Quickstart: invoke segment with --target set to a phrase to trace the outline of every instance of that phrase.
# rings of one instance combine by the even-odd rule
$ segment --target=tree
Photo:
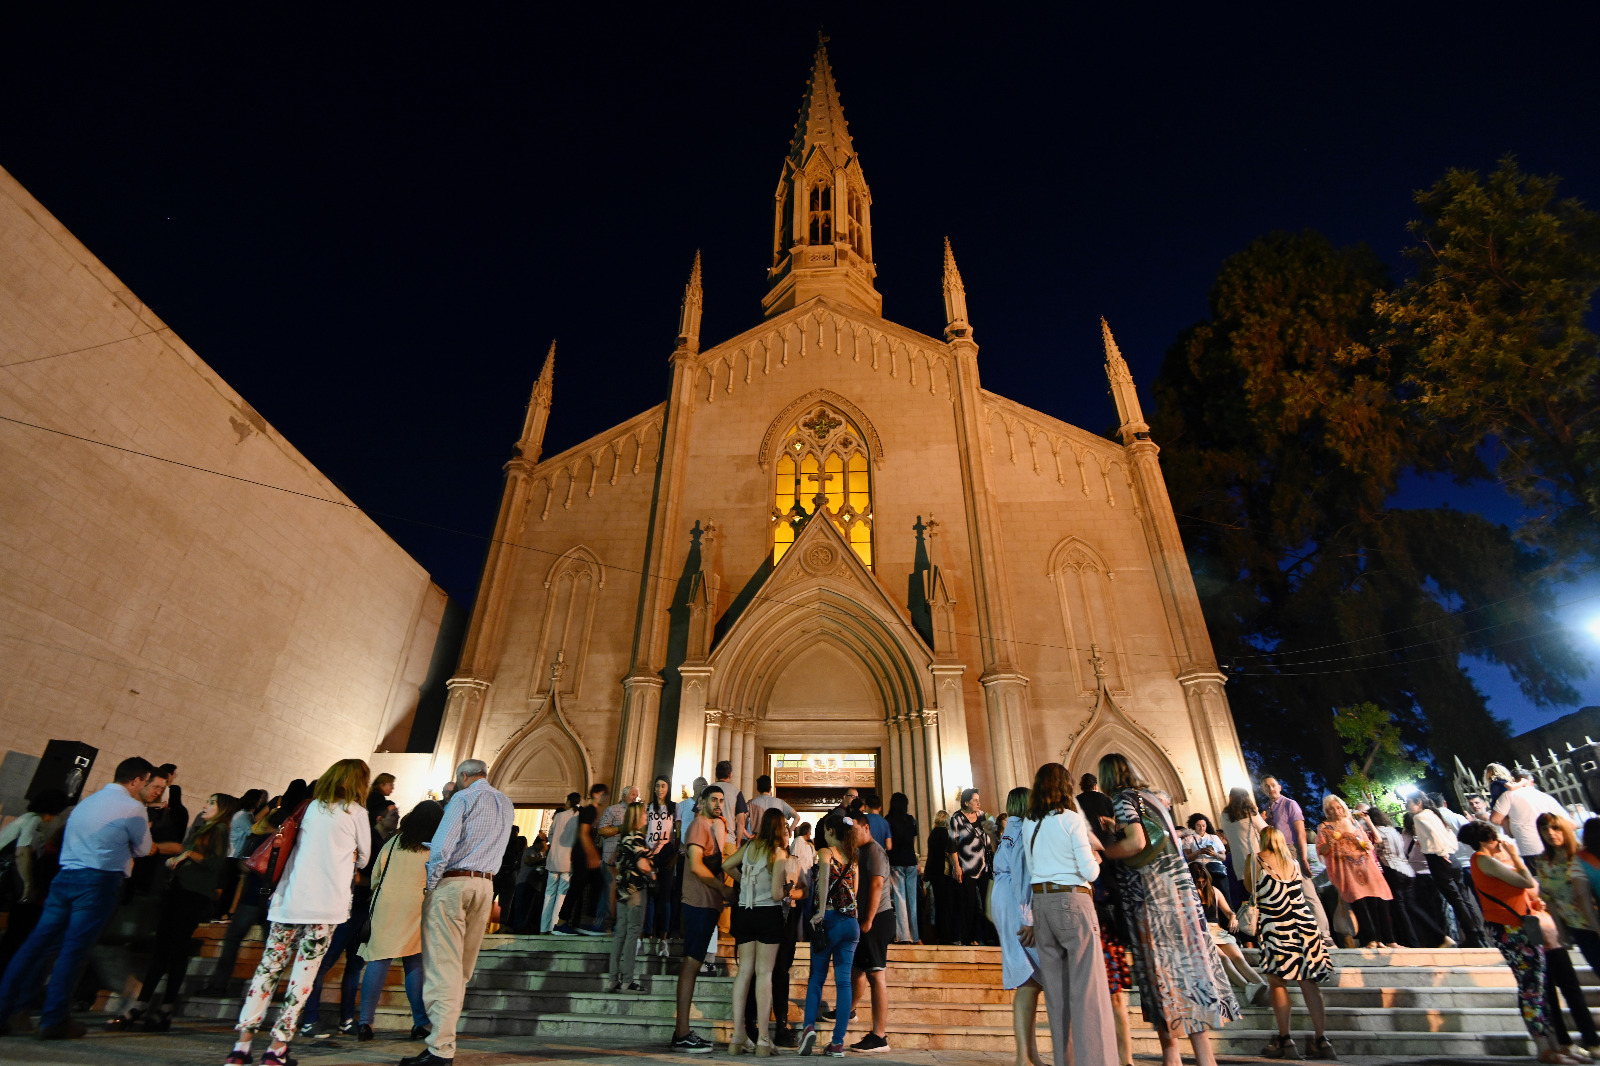
[[[1600,341],[1587,324],[1600,281],[1600,217],[1576,200],[1557,198],[1559,178],[1526,174],[1509,155],[1487,179],[1473,171],[1452,169],[1436,185],[1415,195],[1423,216],[1408,227],[1419,243],[1407,253],[1418,266],[1416,277],[1374,304],[1388,331],[1379,344],[1404,361],[1403,390],[1408,405],[1422,423],[1454,440],[1457,472],[1469,476],[1480,473],[1482,451],[1489,451],[1495,476],[1532,514],[1521,532],[1562,559],[1600,553]]]
[[[1348,804],[1366,803],[1378,806],[1392,815],[1398,815],[1403,809],[1395,794],[1397,786],[1423,778],[1427,770],[1423,763],[1412,758],[1403,743],[1401,729],[1389,714],[1373,703],[1368,702],[1336,710],[1333,728],[1341,739],[1345,752],[1356,757],[1358,761],[1347,764],[1347,771],[1338,788]]]
[[[1153,429],[1211,633],[1230,679],[1229,692],[1247,755],[1256,769],[1274,773],[1303,794],[1343,776],[1345,760],[1333,709],[1370,702],[1388,709],[1405,745],[1430,750],[1437,767],[1459,755],[1471,765],[1499,755],[1506,733],[1463,668],[1464,655],[1506,664],[1531,699],[1546,704],[1575,698],[1567,681],[1583,669],[1562,636],[1550,633],[1550,593],[1531,579],[1548,561],[1504,528],[1475,515],[1446,509],[1406,510],[1389,504],[1404,471],[1451,469],[1456,449],[1447,429],[1412,419],[1402,386],[1409,371],[1402,349],[1374,343],[1381,324],[1373,304],[1389,286],[1382,264],[1366,247],[1336,248],[1318,233],[1262,237],[1224,263],[1210,297],[1210,316],[1185,332],[1168,354],[1154,390],[1157,406]]]

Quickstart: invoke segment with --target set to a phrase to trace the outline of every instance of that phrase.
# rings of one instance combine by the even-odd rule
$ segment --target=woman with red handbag
[[[337,762],[317,780],[310,802],[283,823],[277,836],[262,845],[273,868],[282,868],[268,911],[270,931],[238,1022],[240,1037],[225,1064],[250,1064],[253,1033],[263,1022],[280,975],[293,961],[290,979],[262,1066],[291,1066],[288,1047],[335,930],[351,915],[353,873],[365,865],[371,850],[371,828],[364,806],[371,771],[363,760],[351,759]],[[292,835],[292,843],[281,840]]]

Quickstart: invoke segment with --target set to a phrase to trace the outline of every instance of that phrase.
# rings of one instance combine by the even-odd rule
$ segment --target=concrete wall
[[[191,811],[212,791],[279,790],[293,777],[313,778],[336,758],[365,757],[403,730],[433,649],[444,597],[417,563],[358,510],[7,173],[0,171],[0,417],[0,459],[0,748],[37,755],[51,738],[81,740],[101,748],[89,788],[104,784],[118,760],[133,754],[176,763]],[[136,451],[223,473],[232,478],[136,455]],[[401,782],[403,795],[420,794],[423,782]]]

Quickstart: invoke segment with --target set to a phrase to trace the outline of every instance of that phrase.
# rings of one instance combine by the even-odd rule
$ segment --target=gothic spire
[[[958,337],[970,337],[972,332],[967,317],[966,297],[962,280],[954,258],[950,240],[946,236],[944,243],[943,297],[947,320],[945,334],[947,341]]]
[[[768,276],[773,285],[761,303],[768,318],[819,297],[881,315],[882,297],[874,288],[875,270],[872,245],[871,196],[847,127],[826,48],[827,39],[819,34],[816,53],[789,149],[774,196],[773,254]]]
[[[1148,425],[1143,419],[1141,407],[1130,370],[1115,341],[1106,319],[1102,316],[1101,320],[1106,362],[1106,371],[1117,410],[1120,425],[1119,430],[1125,444],[1131,444],[1137,439],[1148,439]]]
[[[700,329],[703,306],[703,292],[701,282],[701,252],[696,250],[681,309],[677,343],[679,349],[698,354],[700,348]]]
[[[542,451],[542,443],[553,398],[553,380],[556,343],[553,339],[544,361],[541,371],[534,385],[526,411],[524,429],[516,447],[516,454],[536,464]]]
[[[812,147],[819,146],[829,149],[837,165],[843,165],[846,157],[855,155],[825,45],[829,39],[819,31],[812,71],[808,81],[791,145],[791,156],[802,163]]]

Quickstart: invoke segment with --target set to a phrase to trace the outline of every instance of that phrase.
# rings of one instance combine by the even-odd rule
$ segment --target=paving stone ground
[[[185,1025],[164,1034],[90,1032],[87,1037],[76,1041],[41,1042],[28,1035],[0,1039],[0,1063],[12,1066],[218,1066],[231,1046],[232,1031],[222,1026]],[[461,1066],[512,1066],[539,1063],[568,1063],[586,1066],[644,1066],[689,1061],[726,1061],[729,1057],[721,1049],[709,1056],[678,1056],[663,1047],[629,1047],[598,1041],[547,1041],[534,1044],[526,1037],[463,1037],[455,1061]],[[295,1058],[306,1066],[390,1066],[422,1049],[423,1045],[382,1032],[376,1040],[364,1044],[345,1039],[298,1042],[292,1047]],[[885,1066],[1011,1066],[1009,1055],[963,1051],[891,1052],[871,1057],[870,1061]],[[1415,1066],[1459,1063],[1461,1059],[1356,1056],[1338,1060],[1350,1066]],[[1525,1066],[1534,1059],[1474,1058],[1473,1066]],[[1256,1057],[1222,1055],[1220,1063],[1253,1063],[1273,1061]],[[1135,1056],[1139,1066],[1160,1062],[1156,1056]],[[80,1019],[93,1027],[104,1017],[86,1016]],[[258,1041],[258,1051],[266,1047],[265,1039]]]

